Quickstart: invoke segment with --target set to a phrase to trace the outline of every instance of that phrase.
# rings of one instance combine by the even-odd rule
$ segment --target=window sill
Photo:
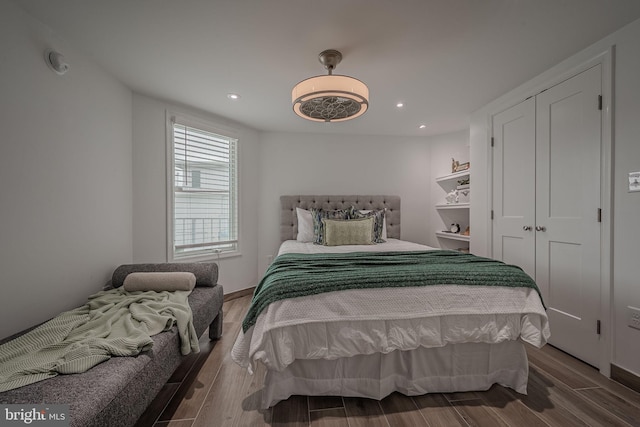
[[[239,257],[242,255],[240,251],[230,251],[226,252],[222,252],[218,254],[214,253],[198,255],[189,256],[185,257],[173,258],[173,260],[168,262],[174,262],[178,263],[183,262],[214,262],[222,259]]]

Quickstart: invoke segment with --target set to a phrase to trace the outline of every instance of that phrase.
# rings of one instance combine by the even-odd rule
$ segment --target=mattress
[[[423,348],[440,348],[450,344],[471,343],[496,344],[518,340],[540,347],[546,343],[550,335],[546,314],[537,291],[527,288],[462,286],[444,283],[438,286],[397,288],[353,289],[279,301],[271,304],[258,318],[256,324],[238,336],[232,351],[232,359],[253,373],[257,362],[263,363],[269,370],[282,371],[299,360],[333,360],[360,355],[389,354],[395,351],[407,351]],[[287,253],[315,253],[367,251],[423,251],[435,248],[390,238],[386,244],[330,247],[288,240],[281,245],[279,255]]]
[[[287,240],[282,243],[278,251],[278,255],[289,253],[304,253],[308,254],[321,253],[338,253],[361,252],[375,252],[398,251],[418,251],[433,250],[438,249],[432,247],[398,239],[389,238],[385,243],[374,244],[370,245],[352,245],[330,246],[319,245],[309,242],[301,242],[294,240]]]

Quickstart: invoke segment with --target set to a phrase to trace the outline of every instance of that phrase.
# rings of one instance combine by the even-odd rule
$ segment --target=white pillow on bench
[[[192,291],[196,283],[196,278],[194,274],[190,272],[134,272],[128,274],[124,280],[124,289],[129,292],[140,291],[175,291],[179,290]]]

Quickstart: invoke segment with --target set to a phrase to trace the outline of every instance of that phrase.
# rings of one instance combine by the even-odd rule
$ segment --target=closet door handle
[[[536,231],[540,231],[544,232],[546,231],[546,227],[544,226],[537,226],[535,227]]]
[[[525,225],[524,227],[523,225],[523,230],[525,231],[529,231],[533,228],[531,226]]]

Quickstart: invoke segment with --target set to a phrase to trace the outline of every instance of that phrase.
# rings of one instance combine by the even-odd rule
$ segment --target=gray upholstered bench
[[[152,337],[154,343],[153,348],[134,357],[113,357],[81,374],[62,375],[12,390],[0,393],[0,404],[70,404],[71,426],[93,426],[118,427],[133,426],[186,356],[181,355],[177,330],[175,326],[170,330]],[[223,288],[217,284],[218,266],[214,263],[166,264],[135,264],[120,266],[114,272],[111,284],[115,287],[120,285],[128,273],[138,271],[192,271],[197,277],[196,287],[188,297],[193,314],[194,327],[199,337],[209,328],[209,338],[218,339],[222,333],[222,316]],[[1,341],[0,344],[27,332],[27,330]]]

